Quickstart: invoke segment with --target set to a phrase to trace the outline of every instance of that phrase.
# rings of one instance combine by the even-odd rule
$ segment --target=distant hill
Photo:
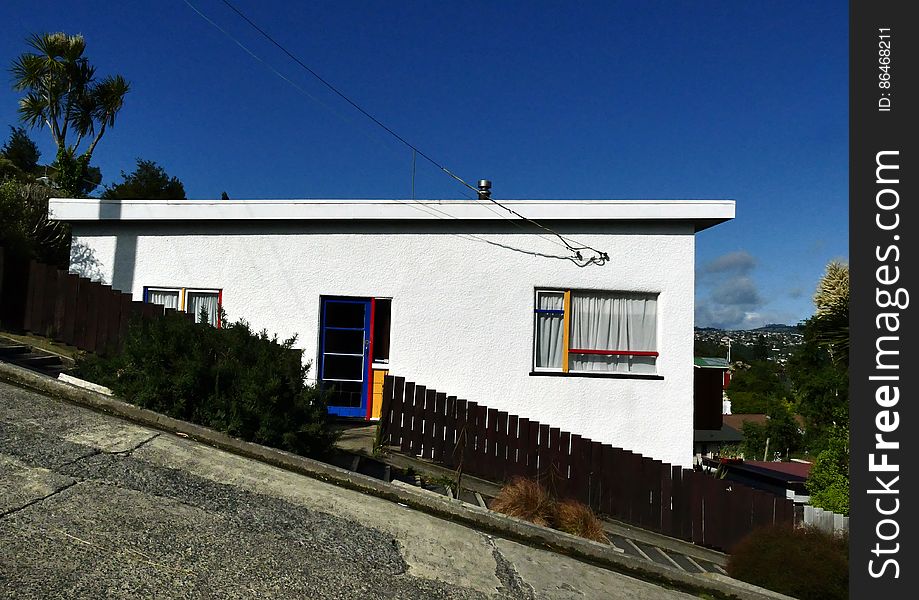
[[[799,334],[803,333],[802,329],[797,325],[775,324],[768,324],[758,328],[747,330],[728,330],[715,327],[694,327],[695,332],[717,332],[721,331],[726,332],[743,332],[766,333],[778,333]]]
[[[797,326],[782,324],[769,324],[760,328],[745,330],[725,330],[713,327],[695,328],[694,355],[698,357],[718,357],[726,354],[725,338],[731,339],[731,359],[747,362],[765,359],[784,363],[791,355],[795,347],[799,346],[803,340],[803,330]]]
[[[773,324],[767,324],[767,325],[751,330],[758,332],[781,333],[803,333],[802,328],[797,325]]]

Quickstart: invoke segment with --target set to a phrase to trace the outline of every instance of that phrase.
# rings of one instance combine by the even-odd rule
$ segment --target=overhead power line
[[[228,0],[221,0],[224,4],[267,40],[331,91],[404,145],[413,151],[413,155],[420,156],[441,171],[465,187],[479,195],[480,190],[467,182],[400,135],[359,105],[281,44]],[[556,238],[560,245],[572,253],[572,257],[564,257],[580,266],[587,266],[592,264],[603,265],[610,259],[607,253],[562,235],[552,229],[525,216],[513,209],[488,196],[480,198],[498,206],[518,218],[535,226]],[[208,17],[188,0],[183,0],[193,11],[232,40],[249,55],[264,65],[275,74],[306,95],[324,105],[314,96],[272,67],[238,40]],[[513,220],[496,213],[519,227],[521,226]],[[590,251],[593,255],[585,257],[582,251]],[[549,255],[540,255],[555,258],[563,258]],[[413,194],[414,192],[414,172],[413,174]]]

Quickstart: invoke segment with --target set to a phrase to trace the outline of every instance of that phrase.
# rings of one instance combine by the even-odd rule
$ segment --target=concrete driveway
[[[693,597],[558,555],[498,538],[380,499],[328,484],[4,384],[0,382],[0,596],[14,598],[302,598],[560,598],[673,599]]]

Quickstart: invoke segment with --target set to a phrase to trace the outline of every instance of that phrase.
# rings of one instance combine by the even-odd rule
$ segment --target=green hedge
[[[218,329],[202,323],[193,323],[181,314],[171,314],[159,319],[137,319],[131,323],[121,354],[106,358],[87,355],[77,361],[76,376],[110,387],[122,399],[142,407],[219,430],[243,439],[308,456],[321,456],[329,452],[337,437],[328,417],[325,398],[316,387],[305,383],[308,367],[302,365],[300,352],[292,349],[294,338],[282,342],[263,331],[255,333],[245,321],[237,321]]]
[[[813,528],[794,528],[787,526],[775,526],[754,530],[733,548],[727,567],[729,576],[802,600],[848,600],[849,573],[848,568],[848,538],[844,536],[835,536]]]

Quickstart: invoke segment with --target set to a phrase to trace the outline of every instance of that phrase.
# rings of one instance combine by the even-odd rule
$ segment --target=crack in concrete
[[[64,468],[72,465],[82,460],[87,459],[102,453],[102,450],[96,449],[92,449],[87,453],[69,461],[63,463],[55,466],[52,470],[57,471]]]
[[[129,456],[139,449],[152,441],[161,435],[161,433],[155,433],[150,437],[141,441],[132,447],[127,449],[113,452],[109,452],[109,454],[116,455],[120,455]]]
[[[535,592],[533,588],[523,580],[512,563],[502,554],[492,536],[482,534],[486,544],[492,548],[492,554],[496,564],[495,569],[495,574],[501,585],[497,590],[499,592],[504,592],[514,598],[520,598],[524,600],[535,600]]]
[[[35,499],[19,507],[8,510],[0,514],[0,520],[21,511],[67,490],[77,485],[82,481],[74,480],[66,484],[46,495]]]
[[[73,465],[78,462],[104,453],[114,455],[125,456],[129,456],[142,447],[161,435],[161,433],[156,433],[151,436],[139,442],[132,447],[122,450],[111,452],[96,448],[91,449],[90,451],[73,459],[52,467],[52,471],[60,472],[60,470]]]

